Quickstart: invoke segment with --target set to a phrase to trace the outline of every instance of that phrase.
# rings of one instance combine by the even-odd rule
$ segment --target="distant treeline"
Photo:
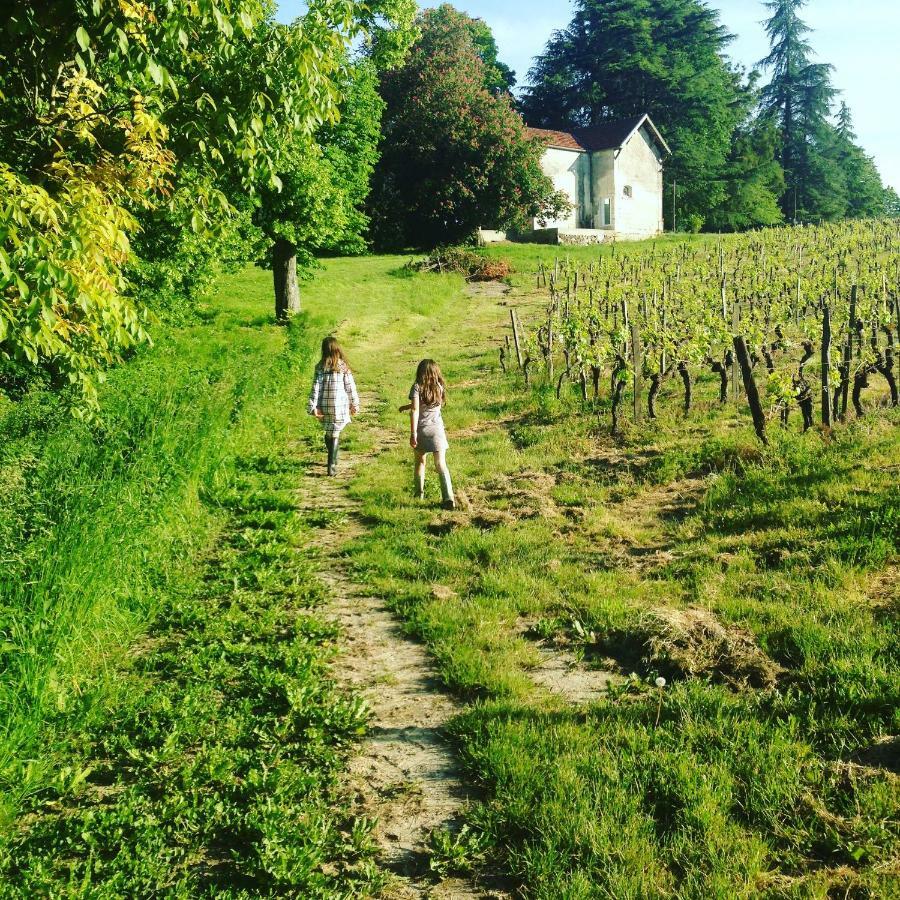
[[[735,231],[790,222],[817,222],[900,214],[898,195],[884,185],[873,161],[858,144],[847,103],[834,107],[838,93],[831,81],[832,66],[813,62],[808,29],[799,15],[807,0],[774,0],[768,4],[771,53],[750,73],[737,68],[726,54],[732,37],[720,22],[718,13],[699,0],[577,0],[571,24],[553,35],[531,69],[517,102],[511,97],[515,75],[497,60],[497,47],[486,25],[445,5],[420,17],[421,34],[404,66],[382,76],[382,94],[386,101],[381,159],[375,170],[371,207],[375,245],[433,244],[458,239],[481,223],[515,225],[525,211],[552,210],[557,199],[533,172],[534,156],[519,148],[523,139],[512,107],[518,108],[528,125],[565,130],[648,112],[672,148],[665,170],[665,223],[683,231]]]

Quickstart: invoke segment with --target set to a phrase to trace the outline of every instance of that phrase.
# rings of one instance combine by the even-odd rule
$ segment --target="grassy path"
[[[401,898],[433,897],[460,900],[485,896],[477,886],[466,879],[436,877],[429,869],[429,844],[435,834],[458,832],[461,807],[473,792],[462,780],[458,762],[447,740],[446,726],[461,709],[442,686],[425,648],[405,634],[397,617],[353,579],[343,553],[348,543],[364,532],[359,503],[348,496],[345,481],[325,477],[324,466],[313,466],[299,488],[300,507],[308,521],[321,521],[321,527],[308,546],[314,549],[318,575],[331,591],[325,614],[340,627],[341,650],[333,669],[338,682],[365,700],[369,716],[367,737],[351,760],[349,770],[353,814],[362,820],[374,820],[378,862],[391,876],[385,885],[386,896]],[[398,443],[399,434],[377,424],[377,409],[384,404],[374,394],[362,392],[363,412],[355,427],[365,429],[372,446],[368,451],[345,455],[340,474],[344,480]]]
[[[535,304],[523,275],[510,296],[445,295],[448,279],[409,279],[414,310],[391,319],[380,303],[347,298],[344,337],[361,381],[384,397],[381,426],[403,433],[392,407],[403,401],[418,357],[439,359],[450,384],[450,461],[462,502],[455,514],[439,512],[435,484],[423,508],[408,499],[408,451],[398,442],[355,470],[349,489],[366,526],[345,548],[356,582],[385,603],[428,648],[441,679],[466,706],[450,727],[477,801],[464,808],[465,834],[431,850],[431,865],[449,874],[505,873],[534,897],[771,897],[888,896],[899,867],[895,764],[871,764],[897,732],[897,638],[883,596],[897,557],[896,414],[887,412],[838,432],[831,441],[776,433],[771,450],[760,451],[742,409],[717,407],[712,382],[698,384],[696,409],[687,423],[680,420],[677,396],[666,402],[656,426],[613,441],[569,396],[557,402],[550,391],[524,392],[518,375],[501,376],[495,358],[512,301],[526,318]],[[660,674],[669,682],[663,691],[652,686]]]

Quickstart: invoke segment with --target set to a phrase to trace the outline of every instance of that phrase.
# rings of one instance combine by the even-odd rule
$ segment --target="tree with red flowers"
[[[483,24],[446,5],[423,13],[419,21],[421,32],[404,66],[382,75],[382,95],[387,104],[382,127],[382,155],[374,174],[369,204],[373,241],[380,248],[428,247],[465,240],[480,226],[498,228],[524,226],[530,216],[552,218],[568,205],[541,170],[542,145],[530,137],[508,94],[490,91],[491,76],[474,36],[483,31]]]

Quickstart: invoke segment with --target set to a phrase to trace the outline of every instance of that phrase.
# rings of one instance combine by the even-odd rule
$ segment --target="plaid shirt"
[[[352,372],[342,363],[338,371],[324,371],[317,365],[307,407],[308,413],[314,414],[317,408],[323,415],[323,425],[327,436],[331,437],[339,433],[350,421],[350,407],[359,410],[360,402]]]

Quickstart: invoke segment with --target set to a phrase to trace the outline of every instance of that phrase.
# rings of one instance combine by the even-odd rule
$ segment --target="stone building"
[[[595,126],[566,132],[532,128],[528,133],[545,141],[546,149],[541,166],[557,188],[568,196],[572,205],[571,212],[560,220],[542,222],[534,219],[532,233],[520,235],[520,239],[554,243],[598,243],[608,239],[638,239],[656,236],[663,231],[663,162],[672,152],[647,114],[631,118],[606,122]]]

